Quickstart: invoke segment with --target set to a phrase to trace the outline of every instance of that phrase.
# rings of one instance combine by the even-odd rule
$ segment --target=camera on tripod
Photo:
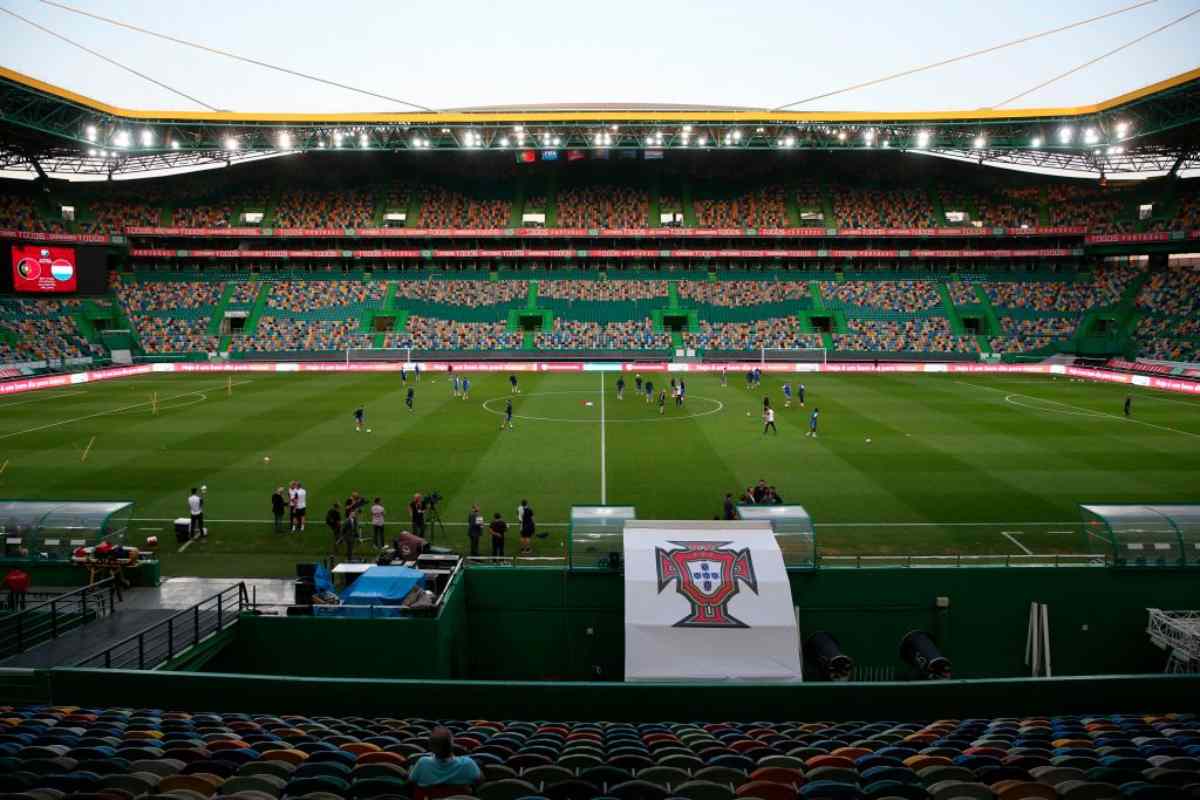
[[[422,509],[436,509],[443,496],[435,489],[422,497]]]

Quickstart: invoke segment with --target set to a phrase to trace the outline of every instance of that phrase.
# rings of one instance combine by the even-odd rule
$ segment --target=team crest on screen
[[[732,616],[728,610],[729,602],[739,593],[739,584],[743,583],[757,595],[757,582],[749,548],[738,550],[726,548],[731,542],[671,541],[675,549],[655,548],[658,594],[673,582],[677,592],[690,602],[691,608],[689,615],[675,623],[672,627],[699,628],[745,628],[749,626]]]

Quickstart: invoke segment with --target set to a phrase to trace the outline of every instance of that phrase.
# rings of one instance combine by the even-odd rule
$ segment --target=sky
[[[476,105],[600,101],[695,103],[771,107],[1039,32],[1133,4],[1136,0],[1093,2],[1026,0],[968,3],[957,0],[818,2],[803,0],[566,3],[539,5],[458,0],[357,0],[260,3],[63,0],[79,8],[437,109]],[[934,110],[989,107],[1195,9],[1200,0],[1159,0],[1151,5],[1071,31],[914,76],[800,106],[798,110]],[[345,112],[406,110],[404,106],[295,78],[124,30],[31,0],[0,0],[1,5],[219,108],[241,111]],[[1,65],[115,105],[143,109],[200,109],[195,104],[80,51],[5,14],[0,14]],[[1200,14],[1094,66],[1035,93],[1010,107],[1073,105],[1101,100],[1200,66]]]

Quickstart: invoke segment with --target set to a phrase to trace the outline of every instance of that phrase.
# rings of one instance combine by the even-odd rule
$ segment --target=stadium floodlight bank
[[[827,348],[760,348],[759,357],[760,363],[806,363],[827,364]]]

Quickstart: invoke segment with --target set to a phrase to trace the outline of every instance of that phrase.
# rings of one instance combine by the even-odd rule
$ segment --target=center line
[[[600,421],[600,467],[601,505],[606,505],[606,451],[605,418],[605,373],[600,372],[600,412],[601,416]]]

